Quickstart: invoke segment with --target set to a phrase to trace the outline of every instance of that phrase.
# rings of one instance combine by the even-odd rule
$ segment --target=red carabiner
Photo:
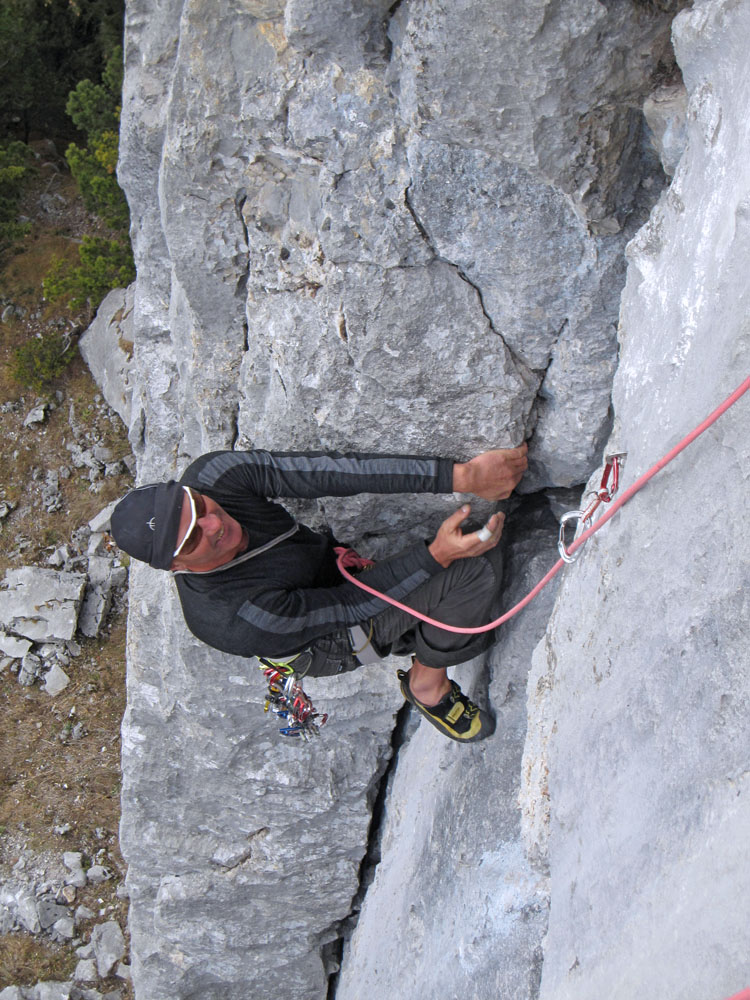
[[[597,495],[603,502],[607,503],[611,501],[619,488],[619,475],[622,461],[625,457],[623,453],[606,456],[606,462],[599,491]],[[607,488],[610,475],[612,475],[612,483],[611,488]]]
[[[601,504],[611,502],[618,490],[621,465],[626,455],[620,453],[606,456],[604,469],[599,490],[591,493],[594,498],[589,506],[584,512],[581,518],[581,522],[590,521],[596,511]],[[611,474],[612,479],[611,486],[608,485]]]

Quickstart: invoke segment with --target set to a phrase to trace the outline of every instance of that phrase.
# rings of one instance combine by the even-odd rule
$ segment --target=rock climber
[[[447,668],[471,659],[492,644],[493,633],[459,636],[422,622],[344,580],[336,567],[333,537],[301,525],[272,497],[311,498],[360,494],[463,493],[494,501],[509,497],[527,467],[527,446],[485,452],[465,463],[442,458],[395,455],[248,451],[218,451],[203,455],[190,465],[179,480],[137,487],[120,501],[111,517],[111,531],[118,546],[133,557],[173,574],[187,625],[193,634],[209,645],[232,654],[291,661],[305,653],[307,674],[320,677],[353,669],[366,659],[353,653],[349,630],[356,626],[379,654],[413,655],[411,670],[398,672],[404,697],[441,732],[458,742],[473,742],[492,733],[493,717],[471,701],[447,675]],[[506,515],[495,512],[480,531],[463,531],[471,506],[464,504],[443,522],[432,541],[414,544],[366,570],[368,585],[442,622],[470,627],[489,623],[497,610],[503,563],[498,544]]]

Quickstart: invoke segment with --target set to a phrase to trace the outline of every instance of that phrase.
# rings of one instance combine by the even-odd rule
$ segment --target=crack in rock
[[[487,321],[491,332],[502,341],[514,365],[518,371],[531,373],[539,378],[538,372],[534,369],[529,367],[506,342],[501,332],[496,328],[492,318],[486,308],[482,291],[479,285],[472,281],[460,266],[437,251],[434,244],[411,201],[410,194],[411,184],[405,189],[404,196],[405,205],[411,216],[418,231],[435,259],[453,268],[461,279],[475,291],[483,315]]]
[[[368,832],[367,845],[359,869],[359,886],[353,897],[350,913],[335,926],[336,938],[323,945],[321,956],[326,967],[330,970],[326,1000],[335,1000],[345,946],[356,926],[365,897],[375,877],[377,867],[381,859],[381,843],[385,823],[388,797],[398,764],[400,751],[409,741],[414,730],[413,719],[409,704],[405,703],[398,711],[391,739],[391,754],[380,776],[376,774],[369,793],[373,799],[371,823]]]

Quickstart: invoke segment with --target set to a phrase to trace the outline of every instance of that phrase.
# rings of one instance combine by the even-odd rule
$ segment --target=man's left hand
[[[525,442],[518,447],[511,449],[500,449],[486,452],[465,463],[455,463],[453,473],[453,488],[455,492],[469,493],[487,500],[495,501],[507,498],[517,486],[528,466],[527,454],[528,448]]]

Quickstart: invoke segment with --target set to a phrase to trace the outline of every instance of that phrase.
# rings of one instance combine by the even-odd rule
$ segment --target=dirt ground
[[[63,332],[75,342],[92,317],[89,311],[76,315],[44,301],[41,281],[54,256],[72,257],[83,234],[99,232],[98,221],[86,212],[61,159],[47,148],[21,210],[32,221],[32,232],[0,259],[0,313],[11,303],[19,313],[0,323],[0,466],[0,498],[15,507],[0,523],[0,579],[8,568],[44,564],[55,548],[74,539],[74,533],[132,485],[131,473],[123,466],[121,473],[91,482],[88,468],[75,468],[67,444],[106,446],[115,460],[129,458],[130,450],[123,422],[107,406],[78,352],[66,371],[40,393],[14,382],[11,372],[14,350],[31,337],[51,331]],[[97,915],[79,936],[86,943],[93,924],[115,918],[126,931],[127,902],[116,895],[126,870],[118,846],[120,774],[120,726],[125,703],[125,600],[113,607],[104,631],[98,639],[80,639],[81,652],[67,669],[72,683],[54,699],[37,686],[23,688],[8,668],[0,674],[0,883],[9,877],[15,864],[59,865],[64,851],[82,851],[85,864],[103,864],[113,875],[106,883],[77,890],[73,906],[85,905]],[[78,960],[71,946],[54,945],[47,938],[15,933],[0,936],[0,988],[69,977]],[[41,497],[47,471],[60,471],[61,510],[47,512]],[[42,401],[50,406],[45,424],[23,427],[25,416]],[[116,980],[96,984],[98,990],[121,989],[123,999],[132,996],[129,985]]]

